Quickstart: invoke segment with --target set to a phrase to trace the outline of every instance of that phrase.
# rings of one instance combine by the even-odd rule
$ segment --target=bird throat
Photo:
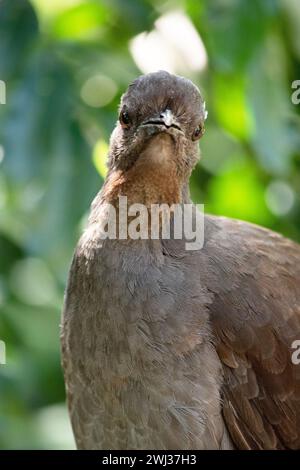
[[[172,136],[166,133],[159,133],[153,137],[145,148],[141,153],[133,166],[128,171],[118,170],[111,172],[105,185],[103,196],[106,202],[113,204],[117,202],[119,196],[127,196],[128,204],[140,203],[149,207],[153,204],[177,204],[182,202],[182,194],[185,183],[180,175],[176,164],[175,149],[175,145]]]

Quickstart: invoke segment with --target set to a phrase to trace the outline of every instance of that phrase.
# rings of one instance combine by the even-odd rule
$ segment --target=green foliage
[[[104,160],[109,136],[116,120],[118,102],[128,83],[140,73],[131,55],[129,45],[135,35],[152,29],[155,22],[163,13],[179,8],[188,15],[202,39],[208,55],[208,66],[202,72],[188,71],[188,75],[198,84],[205,97],[209,114],[205,136],[201,141],[202,159],[192,176],[191,190],[194,201],[206,203],[206,209],[214,213],[240,218],[272,228],[300,242],[300,167],[299,106],[291,103],[291,82],[300,78],[300,6],[298,0],[178,0],[174,2],[161,2],[157,0],[1,0],[0,5],[0,77],[7,85],[7,105],[0,105],[0,337],[7,343],[7,365],[0,365],[0,448],[65,448],[74,446],[67,419],[59,353],[59,325],[64,286],[73,249],[84,222],[91,200],[101,186],[105,172]],[[103,87],[98,103],[92,106],[97,83]]]

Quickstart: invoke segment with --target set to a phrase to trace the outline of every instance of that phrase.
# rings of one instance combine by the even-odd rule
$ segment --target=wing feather
[[[218,263],[208,263],[215,269],[207,268],[207,285],[211,285],[215,296],[210,308],[212,323],[216,339],[216,346],[224,371],[223,400],[223,415],[231,437],[238,449],[300,449],[300,366],[291,363],[293,341],[300,338],[300,246],[270,231],[248,224],[223,218],[208,218],[209,234],[205,248],[205,255],[210,261],[218,258]]]

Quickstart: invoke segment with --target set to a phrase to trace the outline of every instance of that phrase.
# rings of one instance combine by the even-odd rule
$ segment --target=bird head
[[[199,153],[198,142],[204,131],[204,122],[206,117],[205,104],[197,87],[188,79],[170,74],[164,71],[160,71],[141,76],[130,85],[121,99],[118,122],[111,136],[109,162],[110,169],[125,171],[131,169],[134,165],[147,164],[158,166],[162,172],[167,171],[169,166],[175,167],[178,175],[189,175],[197,161]]]

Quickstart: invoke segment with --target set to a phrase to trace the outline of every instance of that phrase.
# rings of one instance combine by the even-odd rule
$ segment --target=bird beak
[[[168,109],[167,109],[160,114],[160,118],[166,126],[167,127],[171,127],[171,126],[174,122],[174,117],[172,111]]]
[[[169,127],[175,128],[181,131],[181,128],[178,122],[170,109],[166,109],[158,115],[153,117],[142,123],[143,126],[154,125],[160,126],[162,125],[166,127],[167,128],[171,128]]]

